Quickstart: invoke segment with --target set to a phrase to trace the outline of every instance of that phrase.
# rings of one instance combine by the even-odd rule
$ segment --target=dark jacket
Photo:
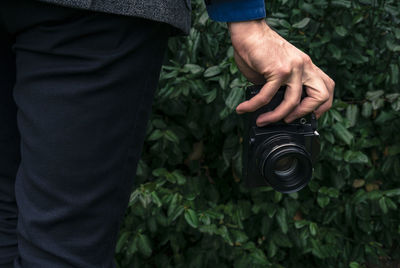
[[[191,24],[190,18],[191,12],[190,0],[39,0],[39,1],[56,4],[64,6],[104,12],[108,13],[125,15],[145,18],[166,23],[171,25],[178,29],[182,32],[186,34],[189,32]]]
[[[191,9],[190,0],[37,0],[40,1],[56,4],[64,6],[104,12],[109,13],[139,17],[162,22],[172,25],[180,31],[173,31],[173,33],[183,33],[188,34],[190,29],[191,23],[190,19]],[[211,18],[216,21],[226,22],[231,21],[241,21],[257,19],[265,17],[265,5],[264,0],[205,0],[207,10]]]

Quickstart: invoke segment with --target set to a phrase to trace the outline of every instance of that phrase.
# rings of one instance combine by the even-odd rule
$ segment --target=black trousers
[[[0,0],[0,267],[58,268],[71,267],[93,268],[114,267],[114,250],[119,228],[127,206],[151,108],[154,91],[157,85],[160,69],[170,30],[167,25],[142,19],[61,7],[28,0]]]

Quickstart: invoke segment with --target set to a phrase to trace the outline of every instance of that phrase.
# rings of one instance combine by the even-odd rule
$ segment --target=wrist
[[[229,31],[231,35],[248,33],[255,32],[264,31],[271,28],[267,25],[264,18],[260,19],[251,20],[245,21],[231,22],[227,22],[227,24]]]
[[[231,39],[233,46],[240,46],[243,42],[245,43],[249,41],[253,42],[268,34],[274,32],[267,24],[264,19],[257,19],[255,20],[244,21],[238,22],[228,22],[227,24]]]

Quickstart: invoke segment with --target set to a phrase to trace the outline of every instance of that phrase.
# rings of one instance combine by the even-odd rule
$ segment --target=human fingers
[[[315,114],[318,119],[323,113],[324,113],[332,107],[332,106],[334,95],[335,82],[319,68],[317,67],[319,74],[320,72],[321,77],[323,80],[329,93],[329,99],[324,103],[317,109],[315,110]]]
[[[306,90],[307,96],[300,103],[290,114],[285,117],[284,122],[288,123],[292,121],[297,118],[299,118],[312,112],[319,108],[323,104],[329,100],[330,96],[329,92],[326,87],[324,81],[319,77],[314,80],[313,86],[306,86]]]
[[[300,102],[302,93],[302,82],[301,78],[303,73],[300,71],[294,74],[292,78],[292,82],[288,83],[285,92],[284,98],[280,104],[272,111],[262,114],[258,117],[256,123],[258,127],[264,126],[270,123],[276,122],[282,119],[288,115],[292,111],[293,111]]]
[[[263,86],[259,93],[249,100],[243,102],[239,104],[236,108],[236,113],[241,114],[247,112],[253,112],[269,103],[272,98],[278,90],[282,82],[278,79],[267,82],[264,86]]]

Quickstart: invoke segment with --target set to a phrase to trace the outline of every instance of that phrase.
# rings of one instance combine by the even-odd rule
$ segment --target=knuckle
[[[302,68],[305,62],[304,61],[302,57],[300,56],[301,57],[296,57],[291,60],[291,64],[293,67],[294,68]]]
[[[306,54],[304,54],[302,58],[304,64],[312,64],[312,62],[311,57]]]
[[[329,83],[331,88],[334,89],[335,87],[335,81],[333,79],[329,78]]]
[[[291,73],[291,68],[288,66],[282,66],[278,68],[278,73],[283,76],[285,77],[290,75]]]
[[[329,100],[330,96],[329,92],[325,90],[326,91],[322,91],[319,95],[319,101],[321,102],[325,102]]]

